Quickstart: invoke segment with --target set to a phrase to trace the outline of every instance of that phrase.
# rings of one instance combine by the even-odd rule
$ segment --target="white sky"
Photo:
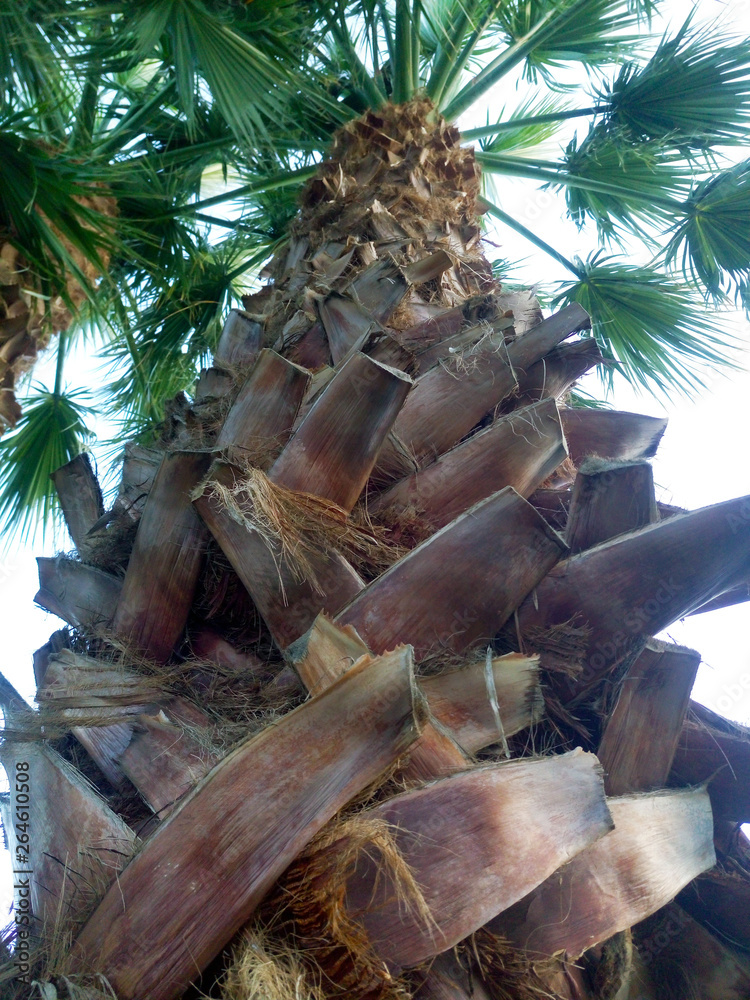
[[[750,405],[750,324],[738,313],[733,320],[746,345],[743,373],[713,377],[699,400],[692,402],[659,403],[649,396],[638,396],[620,379],[613,402],[616,408],[669,417],[669,426],[653,464],[659,499],[690,509],[750,493],[750,465],[748,451],[748,412]],[[701,651],[703,659],[693,696],[727,717],[750,724],[750,605],[744,605],[690,618],[669,628],[669,638]],[[34,556],[55,554],[55,539],[29,546],[17,547],[5,558],[0,557],[0,607],[3,612],[3,642],[0,651],[0,669],[26,698],[33,699],[32,653],[63,623],[32,604],[38,586]],[[533,189],[533,185],[503,178],[503,202],[529,227],[569,256],[591,250],[591,238],[578,240],[575,227],[560,218],[560,201]],[[499,254],[512,260],[528,258],[526,271],[529,282],[569,277],[559,266],[505,229],[490,237],[499,244]],[[717,17],[739,34],[750,35],[750,5],[742,0],[700,0],[698,6],[702,18]],[[77,363],[76,380],[79,385],[97,381],[96,366],[82,357]],[[670,7],[674,23],[681,23],[693,5],[689,0],[674,0]],[[10,900],[9,883],[0,870],[0,927]],[[57,539],[57,548],[70,548],[68,537]],[[35,376],[42,378],[46,375],[42,366]]]

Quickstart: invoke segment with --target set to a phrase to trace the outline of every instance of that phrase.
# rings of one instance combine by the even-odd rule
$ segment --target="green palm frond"
[[[470,22],[469,12],[472,6],[471,0],[424,0],[422,7],[422,17],[420,23],[420,38],[421,48],[426,57],[437,62],[439,59],[449,63],[451,55],[455,56]],[[465,19],[466,26],[459,27],[459,23]]]
[[[239,296],[238,284],[255,246],[240,233],[213,247],[200,239],[185,253],[178,280],[166,284],[157,291],[150,302],[142,300],[136,305],[137,321],[133,322],[131,313],[121,324],[115,338],[104,353],[116,377],[107,388],[107,398],[117,400],[112,408],[121,421],[124,434],[133,433],[143,434],[162,420],[166,401],[191,387],[200,367],[208,363],[211,352],[216,345],[227,310]]]
[[[3,184],[0,188],[0,234],[18,247],[39,281],[65,298],[66,275],[73,275],[85,291],[93,298],[94,290],[75,255],[76,251],[103,272],[101,253],[115,249],[116,240],[111,220],[81,200],[106,193],[106,189],[94,183],[96,175],[63,152],[50,153],[42,144],[19,136],[12,128],[23,124],[22,117],[17,115],[0,122],[0,161],[3,165]]]
[[[558,132],[561,120],[556,117],[562,110],[562,102],[558,96],[546,94],[540,97],[532,94],[507,115],[504,108],[500,115],[498,124],[502,124],[503,128],[490,138],[480,141],[480,148],[486,152],[512,152],[534,149],[552,140]]]
[[[626,128],[634,137],[669,141],[686,151],[707,149],[715,145],[747,142],[750,132],[750,40],[733,41],[711,26],[690,30],[690,17],[674,37],[665,36],[653,57],[642,67],[630,62],[623,66],[614,82],[601,89],[597,95],[611,104],[610,121],[615,128]]]
[[[616,236],[618,230],[625,229],[644,235],[638,221],[661,222],[673,215],[680,198],[684,197],[689,187],[692,174],[680,157],[659,142],[633,144],[625,134],[594,126],[579,147],[576,137],[566,147],[563,163],[565,194],[569,214],[580,228],[589,219],[595,222],[601,236],[605,238]]]
[[[738,289],[745,285],[750,272],[750,161],[745,161],[698,184],[683,205],[684,219],[675,226],[674,235],[665,249],[665,260],[668,265],[679,264],[685,273],[696,283],[703,286],[712,297],[720,298],[725,287],[733,283]]]
[[[577,5],[561,3],[557,0],[513,0],[499,7],[497,18],[511,41],[517,42],[525,37],[550,11],[559,10],[555,30],[528,54],[525,65],[525,76],[534,83],[540,74],[549,85],[555,85],[554,71],[565,63],[578,62],[592,67],[621,60],[624,54],[631,52],[638,36],[634,32],[637,22],[637,11],[621,0],[590,0],[586,3]],[[568,7],[572,12],[575,5],[574,16],[566,16]]]
[[[36,106],[39,110],[38,122],[50,136],[63,137],[65,120],[70,110],[76,90],[75,81],[65,71],[65,53],[78,42],[76,25],[67,4],[59,0],[16,0],[0,5],[0,102],[9,107]]]
[[[286,117],[286,97],[298,89],[296,74],[289,59],[284,61],[285,48],[283,37],[269,36],[263,23],[269,5],[260,5],[258,23],[252,23],[255,5],[247,7],[247,18],[241,31],[237,30],[235,21],[222,16],[219,5],[195,0],[129,0],[120,4],[119,34],[115,40],[121,53],[128,53],[133,63],[160,54],[173,68],[180,104],[189,126],[193,127],[200,88],[199,77],[204,79],[222,115],[239,138],[253,142],[268,135],[267,121],[283,122]],[[294,16],[293,5],[287,4],[282,8]],[[272,51],[265,51],[260,45],[265,42]],[[110,53],[113,58],[117,51],[111,44]]]
[[[50,524],[57,511],[57,499],[50,476],[55,470],[81,453],[92,437],[85,420],[94,411],[82,402],[86,394],[80,391],[53,393],[40,389],[25,402],[24,414],[16,430],[0,442],[0,520],[6,526],[7,534],[4,540],[8,544],[15,533],[33,533],[38,524],[44,529]]]
[[[734,337],[714,317],[709,327],[698,299],[692,290],[671,280],[654,268],[623,263],[597,254],[585,262],[578,261],[581,278],[567,287],[554,299],[557,304],[577,302],[592,315],[592,331],[604,355],[616,362],[623,375],[634,385],[668,394],[673,390],[690,395],[704,385],[705,371],[710,368],[737,367],[732,360],[732,352],[739,346]],[[605,369],[603,375],[606,382],[611,383],[611,373]]]
[[[469,108],[504,76],[520,64],[524,64],[527,77],[533,81],[540,74],[550,87],[557,86],[554,70],[567,63],[577,61],[590,68],[621,60],[632,48],[638,36],[631,32],[643,11],[649,12],[653,4],[648,0],[549,0],[513,0],[497,5],[495,25],[505,32],[507,46],[480,70],[450,101],[441,103],[441,110],[448,120],[454,120]]]

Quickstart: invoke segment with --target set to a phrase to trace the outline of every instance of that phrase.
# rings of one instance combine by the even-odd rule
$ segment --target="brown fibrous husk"
[[[264,540],[280,564],[287,568],[297,582],[307,581],[317,588],[316,563],[321,553],[337,550],[354,562],[363,560],[377,564],[389,547],[384,538],[373,526],[353,522],[339,506],[323,498],[307,493],[290,490],[271,481],[261,469],[249,465],[231,488],[210,478],[197,488],[194,495],[207,496],[220,504],[235,521]],[[389,553],[392,562],[399,553]]]
[[[362,856],[375,857],[381,872],[389,878],[403,906],[428,926],[435,926],[421,890],[398,848],[390,825],[383,820],[357,813],[331,824],[289,868],[280,883],[279,900],[291,922],[292,932],[304,951],[305,960],[319,971],[322,988],[328,998],[345,996],[353,1000],[408,1000],[411,994],[407,978],[394,977],[374,951],[364,928],[351,917],[346,907],[346,887]]]

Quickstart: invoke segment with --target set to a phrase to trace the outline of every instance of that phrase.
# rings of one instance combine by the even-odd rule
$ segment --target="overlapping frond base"
[[[689,703],[699,654],[652,638],[673,620],[743,593],[750,578],[750,500],[743,498],[688,513],[656,504],[649,466],[665,422],[639,415],[569,409],[569,386],[597,356],[587,342],[588,316],[575,305],[545,319],[525,295],[506,296],[490,279],[474,217],[477,175],[472,158],[425,104],[416,103],[348,125],[311,186],[287,248],[269,267],[270,284],[229,317],[212,368],[202,374],[193,400],[177,400],[154,447],[128,446],[118,496],[105,514],[93,472],[77,459],[55,479],[77,555],[41,561],[38,602],[68,623],[34,658],[40,710],[33,716],[4,688],[6,768],[27,759],[37,791],[32,808],[31,895],[39,977],[50,995],[75,996],[68,983],[106,983],[119,1000],[176,1000],[188,996],[374,1000],[531,1000],[536,997],[612,1000],[631,988],[660,998],[676,988],[675,961],[708,997],[748,996],[750,851],[737,825],[750,819],[750,739],[746,731]],[[89,878],[87,864],[106,850],[120,851],[107,877]],[[71,943],[63,961],[48,952],[59,913]],[[703,958],[720,956],[724,979]]]

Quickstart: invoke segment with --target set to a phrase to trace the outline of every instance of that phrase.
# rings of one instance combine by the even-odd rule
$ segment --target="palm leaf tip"
[[[667,140],[687,153],[720,145],[747,141],[750,124],[750,40],[733,43],[713,28],[690,29],[688,20],[673,38],[665,36],[653,57],[641,68],[630,62],[624,65],[614,82],[599,91],[598,96],[611,104],[610,121],[613,126],[626,128],[633,136],[648,139]]]
[[[700,389],[709,370],[723,368],[738,369],[732,354],[740,347],[739,341],[723,326],[714,322],[712,331],[707,329],[705,313],[695,293],[651,267],[626,264],[597,254],[580,264],[581,279],[564,289],[556,298],[557,303],[577,302],[591,314],[592,330],[605,356],[615,361],[620,371],[633,385],[667,395],[674,390],[689,396]],[[607,383],[612,381],[612,369],[605,368],[601,375]]]
[[[750,161],[745,161],[697,185],[682,206],[684,217],[674,228],[674,234],[665,249],[665,260],[668,265],[678,264],[697,286],[705,288],[710,296],[720,300],[725,288],[732,285],[739,291],[750,275],[750,229],[747,224],[750,217]]]
[[[54,393],[41,390],[28,401],[24,414],[15,431],[0,442],[0,520],[6,527],[6,544],[18,533],[33,532],[41,524],[43,534],[57,512],[56,496],[51,477],[52,473],[82,452],[93,437],[85,421],[94,411],[82,402],[83,392]]]

